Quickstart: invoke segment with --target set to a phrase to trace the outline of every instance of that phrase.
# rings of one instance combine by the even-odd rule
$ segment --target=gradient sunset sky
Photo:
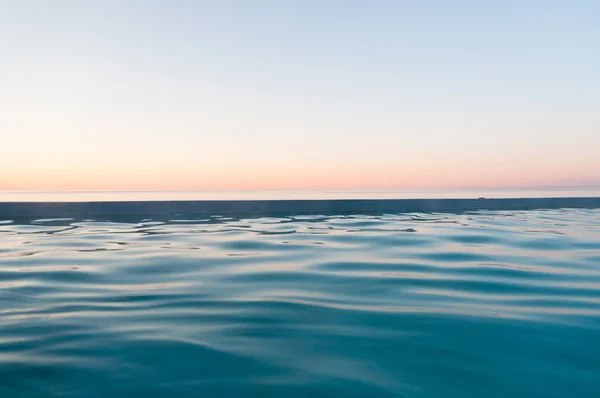
[[[258,0],[254,1],[6,0],[0,2],[0,190],[207,189],[331,189],[499,187],[600,185],[600,1],[404,1]]]

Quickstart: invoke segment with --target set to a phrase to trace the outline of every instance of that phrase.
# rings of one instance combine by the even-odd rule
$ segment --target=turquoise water
[[[544,211],[332,216],[324,215],[242,219],[215,216],[202,219],[181,215],[165,220],[144,219],[0,221],[0,397],[359,397],[600,397],[600,210],[549,210]]]

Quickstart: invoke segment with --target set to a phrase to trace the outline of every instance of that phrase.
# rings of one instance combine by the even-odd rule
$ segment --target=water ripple
[[[183,213],[160,219],[125,217],[99,220],[51,219],[0,221],[0,397],[24,397],[189,396],[311,396],[500,397],[600,397],[600,210],[572,210],[468,212],[463,214],[307,215],[291,217],[236,218],[219,216],[199,218]]]

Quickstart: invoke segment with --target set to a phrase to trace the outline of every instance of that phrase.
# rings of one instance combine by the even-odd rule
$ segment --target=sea
[[[519,211],[487,210],[456,212],[359,214],[280,214],[276,216],[196,215],[191,214],[42,218],[0,218],[0,397],[412,397],[416,398],[543,397],[600,397],[600,208],[555,208]],[[0,192],[0,201],[181,200],[388,198],[599,196],[597,188],[570,190],[495,190],[396,192],[197,192]]]

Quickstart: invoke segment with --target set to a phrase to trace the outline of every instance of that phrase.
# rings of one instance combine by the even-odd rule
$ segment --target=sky
[[[600,186],[600,1],[539,1],[267,0],[245,1],[0,0],[0,190],[274,189],[408,189],[478,187]]]

